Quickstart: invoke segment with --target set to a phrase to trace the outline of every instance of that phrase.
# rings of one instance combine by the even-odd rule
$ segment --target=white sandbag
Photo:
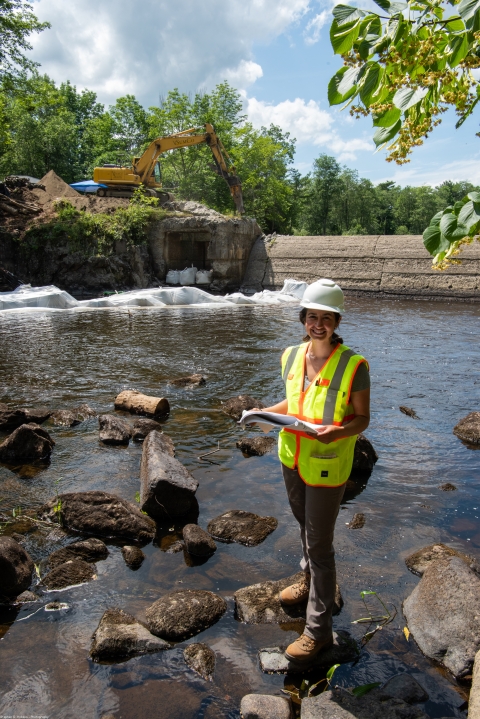
[[[197,271],[197,268],[192,267],[186,268],[179,273],[179,281],[182,286],[189,286],[195,284],[195,279]]]
[[[169,270],[166,276],[166,283],[170,285],[180,284],[180,275],[179,271],[175,270]]]
[[[199,270],[196,274],[195,280],[195,284],[200,285],[207,285],[211,284],[213,275],[213,271],[211,269],[210,271],[204,270]]]
[[[283,287],[281,290],[281,294],[286,294],[291,295],[295,297],[300,300],[302,299],[305,291],[308,285],[306,282],[298,281],[294,279],[285,279]]]
[[[11,292],[4,292],[0,293],[0,310],[37,308],[60,309],[71,309],[78,306],[78,302],[72,296],[65,292],[54,286],[46,286],[33,288],[29,285],[23,285]]]

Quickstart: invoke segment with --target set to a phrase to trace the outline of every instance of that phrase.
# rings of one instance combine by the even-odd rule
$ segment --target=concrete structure
[[[257,239],[252,249],[242,287],[243,290],[280,289],[285,279],[290,278],[311,282],[321,277],[327,277],[336,280],[345,290],[382,295],[452,298],[460,298],[466,301],[480,301],[480,243],[476,242],[464,248],[459,257],[463,262],[442,272],[432,269],[432,259],[424,247],[422,236],[316,236],[308,237],[272,235]]]

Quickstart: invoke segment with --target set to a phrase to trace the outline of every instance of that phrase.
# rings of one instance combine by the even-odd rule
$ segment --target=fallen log
[[[134,390],[125,390],[118,395],[114,401],[115,409],[127,411],[133,414],[139,414],[154,417],[167,415],[170,410],[169,401],[165,398],[154,397],[146,395]]]

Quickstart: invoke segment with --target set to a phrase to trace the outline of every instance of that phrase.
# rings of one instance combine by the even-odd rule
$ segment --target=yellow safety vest
[[[331,354],[314,379],[304,392],[304,385],[306,370],[306,354],[310,343],[305,343],[301,345],[287,348],[282,357],[282,376],[285,383],[288,406],[287,414],[320,425],[333,425],[342,426],[355,417],[350,400],[351,387],[355,373],[359,365],[367,360],[342,344],[337,344]],[[281,463],[292,469],[297,468],[299,475],[305,483],[314,486],[336,487],[345,483],[350,475],[353,462],[354,449],[357,435],[337,440],[328,444],[321,443],[312,434],[294,431],[287,428],[280,431],[278,452]]]

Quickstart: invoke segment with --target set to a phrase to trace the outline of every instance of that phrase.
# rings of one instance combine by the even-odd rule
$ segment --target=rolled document
[[[256,424],[267,434],[272,428],[276,428],[280,429],[287,428],[293,431],[304,432],[315,434],[320,425],[300,420],[293,416],[268,412],[253,410],[243,412],[239,423],[244,429],[246,425],[252,424]]]

